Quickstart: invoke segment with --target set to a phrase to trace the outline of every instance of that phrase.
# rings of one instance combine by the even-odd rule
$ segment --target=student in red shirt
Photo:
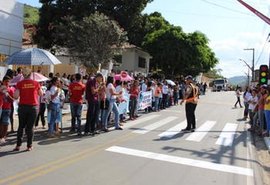
[[[27,137],[27,151],[31,151],[33,148],[32,144],[33,140],[33,128],[38,112],[38,96],[42,96],[42,91],[38,82],[31,79],[30,80],[31,70],[28,68],[24,68],[23,71],[24,80],[21,81],[17,83],[16,89],[14,94],[14,98],[17,99],[20,97],[19,102],[18,113],[19,121],[19,125],[17,133],[17,144],[15,148],[14,147],[14,151],[19,151],[22,143],[24,127]]]
[[[14,88],[9,86],[10,77],[6,76],[3,79],[3,85],[5,88],[5,93],[2,99],[3,100],[2,111],[0,122],[0,136],[1,142],[5,142],[5,137],[6,139],[8,128],[9,123],[10,125],[10,118],[11,110],[13,102],[13,98],[14,90],[15,90]]]
[[[136,80],[135,80],[132,85],[130,89],[130,93],[129,91],[130,95],[130,120],[132,120],[136,119],[135,115],[136,107],[137,109],[137,105],[138,101],[137,103],[138,96],[140,92],[139,87],[139,82]]]
[[[75,131],[76,123],[77,120],[77,132],[78,136],[81,136],[81,118],[83,99],[83,95],[85,91],[85,85],[81,82],[82,78],[81,74],[77,73],[75,76],[75,81],[72,82],[69,86],[70,101],[71,117],[71,131]]]

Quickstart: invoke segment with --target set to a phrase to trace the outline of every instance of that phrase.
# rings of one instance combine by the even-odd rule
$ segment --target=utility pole
[[[255,72],[254,68],[255,56],[255,48],[247,48],[243,50],[249,50],[253,51],[252,65],[251,70],[252,72],[252,76],[251,74],[252,78],[252,81],[255,81]]]
[[[247,83],[249,87],[250,83],[250,79],[249,70],[252,71],[253,68],[244,60],[242,59],[238,59],[241,61],[245,63],[245,64],[248,68],[248,72],[246,74],[248,79],[248,83]]]

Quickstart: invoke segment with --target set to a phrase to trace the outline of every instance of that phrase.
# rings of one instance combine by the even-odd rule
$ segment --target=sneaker
[[[1,138],[0,140],[0,144],[5,144],[6,142],[5,138]]]
[[[180,131],[185,132],[191,132],[191,129],[189,129],[185,128],[187,129],[183,129]]]
[[[78,131],[77,136],[81,137],[83,135],[81,134],[83,133],[79,132]]]
[[[122,127],[119,127],[115,128],[115,130],[123,130],[123,128]]]
[[[107,132],[109,132],[109,129],[105,128],[106,129],[102,129],[102,131]]]
[[[27,147],[26,151],[32,151],[33,150],[33,146],[29,146],[31,147]]]
[[[16,146],[13,150],[14,151],[20,151],[20,146]]]

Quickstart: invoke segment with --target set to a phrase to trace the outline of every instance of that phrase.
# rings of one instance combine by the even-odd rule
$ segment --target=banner
[[[146,91],[148,92],[144,92],[140,93],[139,98],[139,103],[138,101],[139,107],[138,105],[138,110],[142,110],[148,107],[152,106],[152,91]]]
[[[123,98],[125,101],[124,101],[120,103],[119,104],[118,106],[119,114],[124,114],[129,112],[129,96],[131,96],[127,93],[124,93]]]

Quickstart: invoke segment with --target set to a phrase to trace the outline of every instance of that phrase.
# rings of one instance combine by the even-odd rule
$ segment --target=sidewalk
[[[270,137],[264,137],[264,141],[270,155]]]

